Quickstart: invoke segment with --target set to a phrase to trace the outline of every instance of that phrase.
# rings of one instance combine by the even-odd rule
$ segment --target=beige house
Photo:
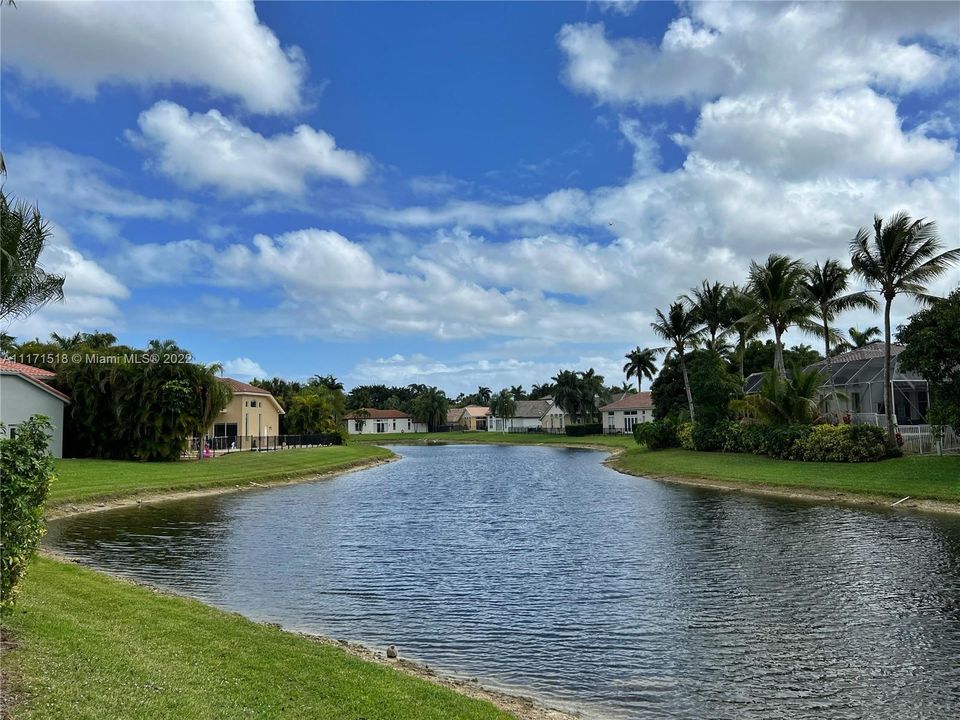
[[[52,429],[48,444],[51,454],[57,458],[62,458],[64,413],[65,405],[71,402],[67,396],[47,383],[55,374],[51,372],[5,359],[0,359],[0,421],[4,426],[7,437],[15,437],[18,425],[37,414],[47,416],[51,421]]]
[[[246,383],[230,378],[217,378],[229,387],[233,394],[230,404],[223,410],[210,430],[209,435],[215,438],[258,437],[275,436],[279,434],[279,418],[285,411],[271,393]]]
[[[427,425],[417,421],[409,414],[399,410],[383,410],[372,408],[365,408],[346,414],[345,418],[348,433],[352,435],[356,434],[413,433],[424,433],[428,431]]]
[[[514,415],[507,418],[494,416],[488,409],[487,422],[487,430],[493,432],[561,432],[569,423],[569,416],[555,402],[551,396],[536,400],[526,400],[516,401]]]
[[[475,406],[471,405],[463,408],[461,417],[458,423],[463,430],[472,431],[483,431],[487,430],[487,417],[489,413],[489,407],[483,406]]]
[[[635,423],[653,422],[653,404],[650,392],[642,392],[638,393],[626,394],[620,398],[599,408],[605,434],[632,433]]]

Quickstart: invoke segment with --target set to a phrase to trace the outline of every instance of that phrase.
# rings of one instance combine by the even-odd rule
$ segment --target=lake
[[[255,619],[382,648],[396,643],[402,654],[438,669],[531,696],[591,718],[941,718],[960,714],[960,518],[811,504],[675,486],[623,475],[602,465],[603,453],[551,447],[473,446],[396,447],[400,461],[324,481],[93,513],[52,522],[45,545],[92,566],[183,593]]]

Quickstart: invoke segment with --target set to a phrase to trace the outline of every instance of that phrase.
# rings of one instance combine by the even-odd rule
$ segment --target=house
[[[447,410],[446,426],[448,430],[461,430],[463,429],[461,424],[464,413],[464,408],[451,408]]]
[[[223,445],[228,446],[232,442],[231,438],[244,437],[271,437],[279,434],[279,418],[285,411],[271,393],[261,388],[230,378],[217,378],[233,392],[232,400],[220,414],[208,434],[214,438],[225,438],[216,443],[217,448]]]
[[[489,412],[489,407],[469,405],[462,409],[463,411],[459,424],[463,430],[472,431],[483,431],[487,430],[487,416]]]
[[[874,342],[834,356],[830,361],[830,372],[820,390],[821,402],[835,391],[837,397],[826,399],[828,411],[836,411],[838,405],[841,415],[849,415],[852,421],[882,425],[885,423],[884,371],[884,343]],[[906,347],[894,344],[890,347],[894,365],[892,380],[895,418],[898,425],[927,425],[926,415],[929,403],[927,382],[918,375],[904,371],[898,365],[896,358]],[[745,383],[745,392],[750,395],[759,391],[764,373],[754,373],[747,377]],[[826,371],[826,361],[820,361],[805,368]]]
[[[488,410],[487,419],[487,430],[499,432],[561,432],[569,422],[569,416],[555,402],[551,396],[536,400],[526,400],[516,401],[513,417],[497,417]]]
[[[599,408],[604,434],[632,433],[634,424],[653,421],[653,404],[650,392],[639,392],[637,393],[626,393],[609,403]]]
[[[414,433],[424,433],[428,431],[426,423],[418,422],[409,414],[399,410],[383,410],[372,408],[365,408],[348,413],[345,417],[349,434]]]
[[[69,397],[47,383],[56,373],[0,358],[0,421],[4,425],[8,437],[15,437],[17,426],[35,414],[47,415],[53,426],[48,446],[52,455],[57,458],[62,458],[63,440],[64,408],[70,402]]]

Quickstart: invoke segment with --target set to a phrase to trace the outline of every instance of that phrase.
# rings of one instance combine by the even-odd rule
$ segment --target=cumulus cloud
[[[225,2],[144,2],[128,0],[116,2],[50,2],[18,4],[16,12],[3,12],[3,67],[17,67],[27,78],[52,83],[81,98],[94,99],[100,86],[123,84],[141,86],[180,84],[205,88],[215,95],[239,98],[248,110],[261,113],[290,113],[303,105],[301,94],[306,67],[299,47],[282,48],[275,34],[258,20],[252,0]]]
[[[267,373],[259,363],[252,359],[247,357],[239,357],[222,363],[224,376],[247,380],[254,378],[264,378],[269,377]]]
[[[211,187],[232,195],[250,195],[265,192],[299,195],[303,193],[309,178],[329,178],[356,185],[364,180],[369,170],[369,161],[359,154],[338,148],[332,135],[305,125],[298,125],[292,133],[266,137],[213,109],[205,113],[191,113],[183,107],[168,101],[161,101],[139,115],[140,134],[128,133],[128,137],[137,145],[156,155],[155,164],[160,171],[187,187]]]

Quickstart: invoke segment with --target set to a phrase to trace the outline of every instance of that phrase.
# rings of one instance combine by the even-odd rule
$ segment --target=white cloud
[[[143,86],[178,84],[207,88],[213,95],[239,98],[249,110],[261,113],[289,113],[297,110],[304,104],[301,97],[305,66],[301,51],[295,47],[284,48],[271,30],[259,22],[252,0],[237,0],[229,2],[141,2],[131,0],[118,2],[26,2],[3,14],[3,66],[18,68],[27,78],[55,84],[84,99],[94,99],[100,86],[124,84]]]
[[[224,376],[247,380],[254,378],[267,378],[268,374],[259,363],[248,357],[240,357],[223,362],[223,374]]]
[[[326,132],[301,124],[289,134],[266,137],[223,115],[215,109],[204,114],[192,113],[172,102],[162,101],[140,114],[138,121],[141,134],[127,133],[134,143],[156,154],[156,167],[188,188],[213,187],[229,194],[246,195],[268,192],[301,195],[309,178],[331,178],[355,185],[363,182],[369,170],[370,162],[359,154],[338,148],[334,138]]]

